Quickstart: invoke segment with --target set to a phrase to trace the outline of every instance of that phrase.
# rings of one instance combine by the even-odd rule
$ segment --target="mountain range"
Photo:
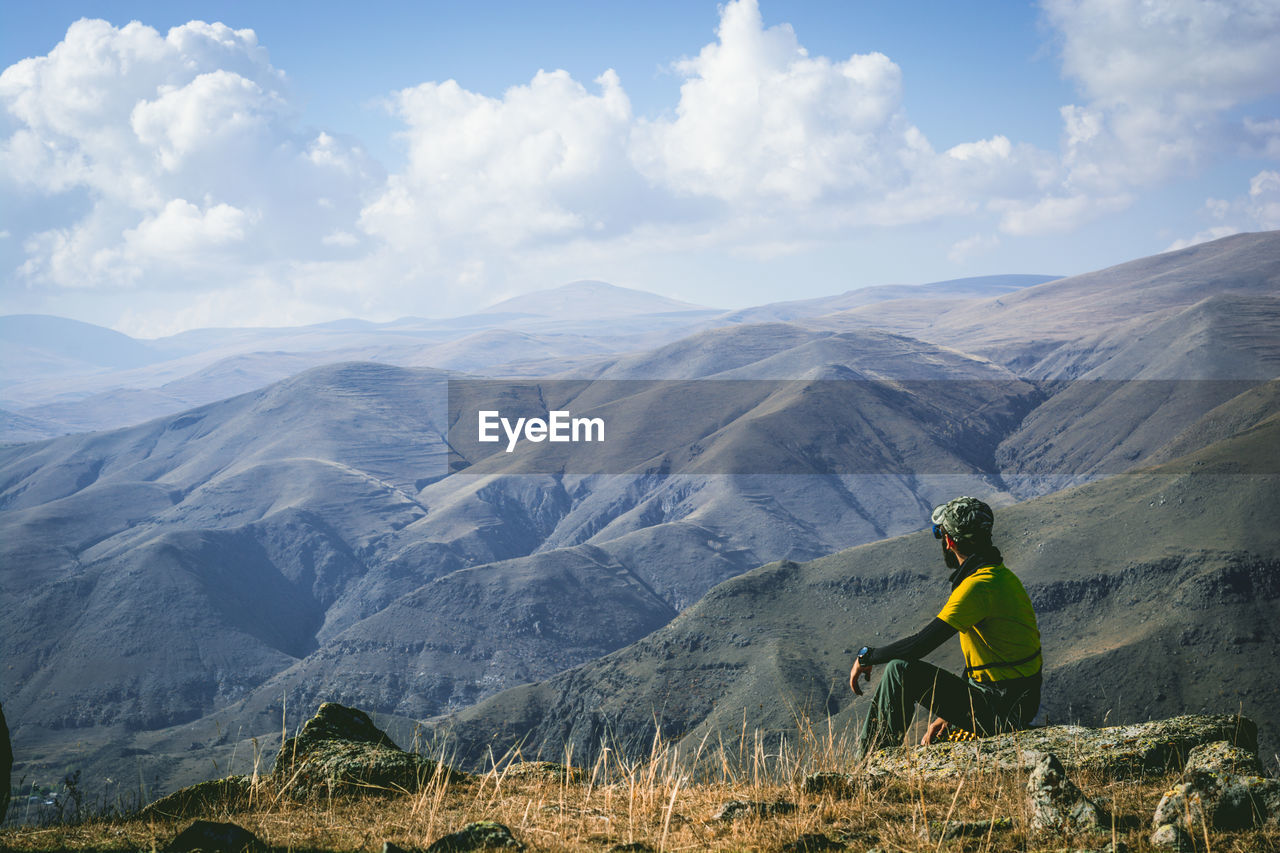
[[[1268,739],[1278,735],[1273,684],[1277,570],[1269,507],[1276,507],[1280,296],[1280,232],[1241,235],[1075,277],[998,276],[722,312],[590,282],[516,299],[458,321],[345,322],[301,329],[205,330],[145,343],[106,333],[93,348],[57,355],[59,335],[84,331],[43,318],[0,318],[6,350],[25,360],[1,388],[14,430],[116,427],[0,447],[0,575],[6,620],[0,627],[0,696],[27,776],[76,765],[101,778],[141,777],[165,790],[252,755],[245,738],[267,735],[328,699],[362,707],[407,733],[421,720],[471,762],[514,742],[551,757],[589,754],[605,740],[647,748],[656,723],[665,737],[699,737],[743,725],[794,732],[797,714],[846,726],[862,708],[840,689],[853,647],[915,631],[940,605],[937,545],[920,533],[932,506],[960,493],[978,494],[998,507],[997,538],[1036,600],[1046,638],[1046,714],[1085,722],[1246,705]],[[450,389],[503,377],[550,409],[570,384],[572,400],[648,436],[652,445],[548,469],[531,468],[528,453],[490,453],[452,469]]]

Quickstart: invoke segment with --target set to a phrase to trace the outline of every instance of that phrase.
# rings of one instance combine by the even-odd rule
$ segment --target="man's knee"
[[[910,668],[911,662],[903,659],[893,659],[883,665],[883,670],[882,677],[892,678],[896,680],[901,680],[905,673]]]

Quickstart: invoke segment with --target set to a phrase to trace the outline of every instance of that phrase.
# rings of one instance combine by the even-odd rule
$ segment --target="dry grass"
[[[823,770],[858,773],[845,740],[830,733],[805,732],[798,743],[743,730],[737,744],[700,744],[691,751],[655,741],[646,759],[630,761],[607,749],[577,780],[524,775],[512,771],[521,756],[509,754],[464,783],[449,783],[442,775],[426,780],[417,792],[383,791],[372,797],[335,797],[322,802],[298,803],[278,795],[267,776],[256,784],[252,804],[214,809],[201,817],[237,823],[277,849],[380,851],[384,840],[418,850],[469,823],[482,820],[500,821],[533,851],[602,851],[621,844],[644,844],[654,850],[777,851],[819,835],[850,850],[919,851],[1054,851],[1100,848],[1115,837],[1135,852],[1149,850],[1150,817],[1172,778],[1117,782],[1081,776],[1076,782],[1130,824],[1116,826],[1113,836],[1038,835],[1031,833],[1023,774],[968,775],[944,780],[897,779],[860,788],[848,799],[805,793],[802,782],[807,773]],[[191,820],[150,820],[134,817],[0,831],[0,850],[157,850],[189,824]],[[1208,839],[1214,853],[1249,853],[1280,849],[1280,826],[1264,830],[1217,834]],[[728,800],[793,803],[795,811],[725,822],[712,817]],[[1013,827],[939,841],[936,821],[978,821],[1008,817]]]

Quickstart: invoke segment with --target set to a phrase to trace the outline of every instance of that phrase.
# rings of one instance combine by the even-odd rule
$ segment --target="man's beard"
[[[961,562],[952,550],[947,549],[944,544],[943,549],[944,562],[948,569],[954,570],[960,568]]]

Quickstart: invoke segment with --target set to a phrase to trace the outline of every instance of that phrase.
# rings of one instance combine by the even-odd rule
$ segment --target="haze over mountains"
[[[1246,672],[1274,671],[1277,553],[1267,508],[1276,506],[1280,355],[1280,232],[1242,235],[1072,278],[1006,277],[884,289],[725,313],[590,282],[506,302],[471,318],[265,330],[203,330],[149,343],[99,335],[102,354],[51,350],[68,321],[0,317],[9,365],[3,391],[13,432],[129,425],[0,448],[0,572],[7,618],[0,627],[0,697],[28,774],[75,763],[106,775],[145,775],[161,789],[208,775],[211,755],[224,763],[240,738],[279,731],[281,713],[305,717],[326,698],[405,720],[444,714],[465,755],[519,738],[553,756],[567,743],[589,753],[607,730],[623,744],[651,737],[655,708],[667,736],[711,731],[751,709],[752,724],[783,729],[798,705],[843,724],[859,709],[839,689],[851,647],[917,629],[939,604],[936,544],[918,534],[933,504],[964,492],[1001,504],[998,534],[1044,614],[1051,716],[1089,720],[1245,705],[1274,738],[1278,697]],[[572,404],[609,411],[614,423],[646,424],[653,448],[619,467],[527,473],[522,454],[492,453],[451,474],[449,382],[469,374],[581,382]],[[1184,685],[1172,664],[1188,645],[1224,650]],[[782,458],[823,474],[767,473]],[[742,458],[765,463],[752,474],[726,473]]]
[[[821,315],[851,304],[863,305],[911,294],[933,294],[932,299],[943,301],[1005,292],[1014,287],[1044,281],[1046,276],[997,276],[928,285],[867,288],[835,297],[726,313],[600,282],[584,281],[503,301],[476,315],[442,320],[406,318],[383,324],[352,320],[295,328],[203,329],[150,341],[135,340],[114,331],[56,317],[28,315],[0,316],[0,443],[31,441],[70,433],[127,426],[259,388],[312,367],[350,360],[365,360],[411,367],[431,367],[485,375],[545,375],[592,369],[601,358],[615,353],[642,352],[707,328]]]

